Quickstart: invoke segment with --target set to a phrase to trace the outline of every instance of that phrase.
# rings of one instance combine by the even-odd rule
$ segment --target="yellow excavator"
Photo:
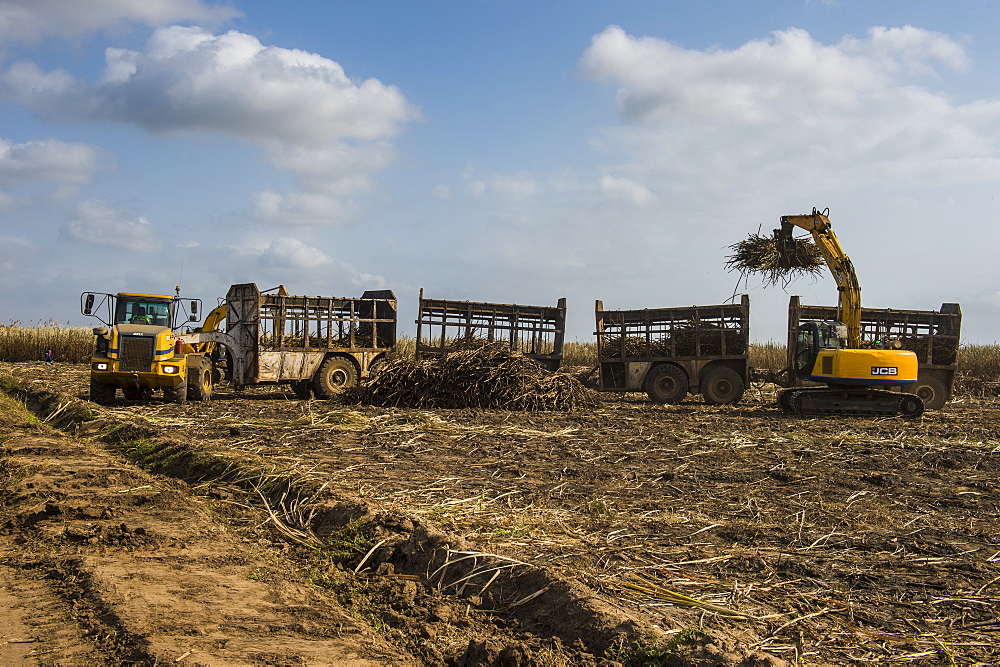
[[[822,212],[814,208],[811,214],[781,216],[781,227],[775,234],[780,252],[794,249],[793,231],[797,228],[810,232],[838,286],[838,322],[808,322],[800,325],[795,336],[794,362],[789,379],[823,383],[824,387],[808,386],[787,388],[778,394],[778,403],[785,412],[809,414],[894,415],[912,419],[923,414],[924,404],[918,395],[894,390],[912,385],[918,378],[918,359],[914,352],[891,347],[899,343],[863,342],[861,338],[861,289],[853,265],[838,241],[828,217],[829,208]]]

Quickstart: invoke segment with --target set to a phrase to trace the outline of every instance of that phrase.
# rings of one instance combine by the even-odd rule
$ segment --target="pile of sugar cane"
[[[599,402],[597,394],[584,386],[574,376],[547,371],[535,360],[510,350],[507,343],[496,342],[473,349],[454,352],[440,359],[418,361],[401,359],[387,363],[366,383],[345,393],[346,400],[368,405],[389,407],[432,408],[490,408],[522,411],[551,410],[566,411],[597,406]]]

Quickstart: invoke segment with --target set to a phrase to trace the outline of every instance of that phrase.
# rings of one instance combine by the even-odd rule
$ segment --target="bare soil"
[[[800,417],[780,413],[769,387],[754,388],[739,406],[653,405],[636,396],[607,395],[602,407],[580,413],[385,409],[300,399],[273,386],[237,394],[220,387],[210,403],[93,405],[86,402],[87,367],[0,364],[0,378],[13,378],[26,389],[18,394],[41,420],[0,412],[0,657],[3,663],[107,662],[214,664],[692,664],[717,665],[857,663],[986,664],[1000,662],[996,607],[1000,597],[1000,401],[962,397],[918,420]]]

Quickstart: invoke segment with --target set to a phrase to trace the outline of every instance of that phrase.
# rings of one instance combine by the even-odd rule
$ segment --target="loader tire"
[[[663,364],[650,369],[645,381],[645,390],[652,401],[663,404],[674,404],[679,402],[688,394],[689,386],[687,376],[681,368],[672,364]]]
[[[117,390],[117,385],[102,383],[92,378],[90,381],[90,400],[100,405],[110,405],[114,403]]]
[[[928,376],[929,377],[919,378],[907,391],[918,396],[922,401],[926,409],[939,410],[944,406],[948,398],[946,386],[938,377]]]
[[[346,389],[355,386],[357,382],[357,372],[355,366],[349,360],[342,357],[330,357],[323,362],[313,379],[313,390],[318,398],[329,399],[334,397]]]
[[[708,371],[701,382],[701,393],[705,402],[710,405],[735,404],[741,399],[745,391],[745,383],[737,371],[727,367],[719,367]]]
[[[194,369],[189,371],[188,376],[188,396],[195,401],[210,401],[213,391],[213,380],[212,363],[205,361]]]
[[[186,382],[181,382],[180,384],[174,387],[164,387],[163,391],[164,401],[182,404],[186,403],[188,386]]]

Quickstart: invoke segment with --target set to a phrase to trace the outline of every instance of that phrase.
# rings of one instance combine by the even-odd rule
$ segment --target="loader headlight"
[[[98,362],[92,364],[92,369],[99,371],[105,371],[109,369],[109,364],[105,362]]]
[[[173,374],[178,372],[178,367],[171,365],[165,365],[161,367],[162,372],[168,374]]]

